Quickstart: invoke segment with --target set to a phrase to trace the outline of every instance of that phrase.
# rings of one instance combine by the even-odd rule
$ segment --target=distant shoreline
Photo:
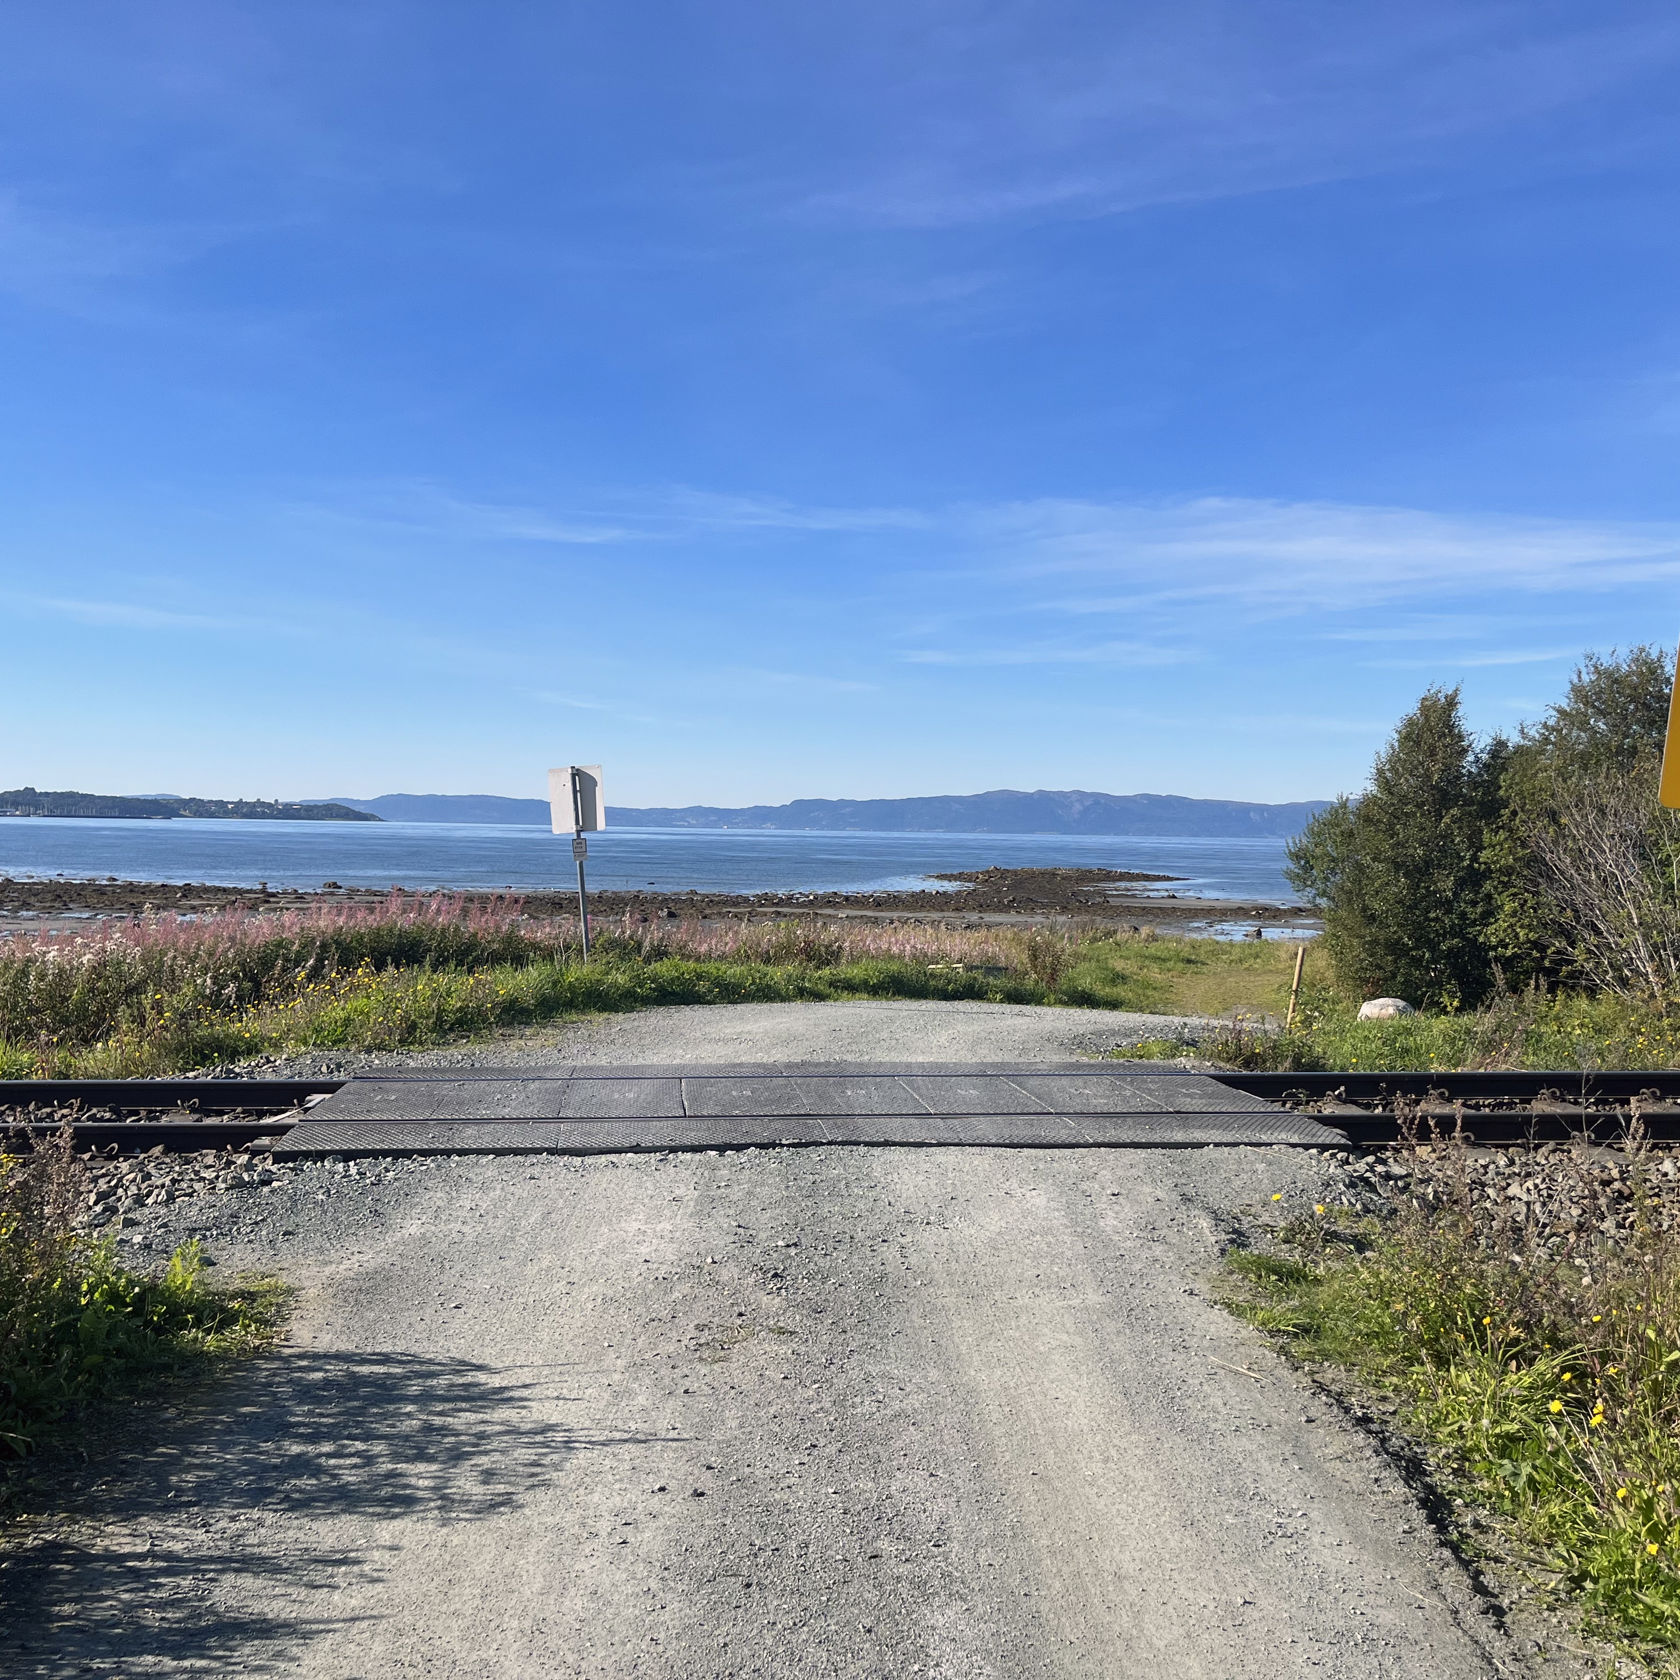
[[[605,891],[591,894],[592,919],[603,927],[626,922],[632,927],[669,919],[725,920],[862,918],[926,920],[961,925],[1007,925],[1082,920],[1189,933],[1238,924],[1315,931],[1318,919],[1304,906],[1138,892],[1138,886],[1166,886],[1182,877],[1111,869],[1022,867],[935,873],[929,879],[964,883],[955,890],[783,892]],[[240,907],[271,914],[321,904],[369,906],[388,902],[390,889],[332,886],[316,890],[114,880],[0,880],[0,932],[50,927],[68,929],[94,921],[157,913],[196,915]],[[575,917],[578,902],[572,890],[501,892],[467,890],[442,893],[470,904],[518,899],[532,916]],[[410,899],[434,896],[411,890]]]
[[[1119,838],[1171,836],[1196,839],[1287,838],[1297,834],[1328,801],[1312,800],[1273,804],[1152,794],[1117,795],[1079,790],[995,790],[983,793],[884,799],[799,799],[782,804],[733,808],[702,806],[634,808],[608,805],[608,826],[664,830],[811,833],[1049,835]],[[333,802],[394,821],[431,823],[468,822],[524,827],[549,825],[547,801],[487,795],[388,794],[371,800],[336,796]]]
[[[111,820],[132,821],[213,820],[380,822],[384,820],[375,814],[330,802],[299,802],[202,799],[168,795],[138,797],[93,795],[74,791],[42,791],[26,787],[0,791],[0,817],[30,820]]]

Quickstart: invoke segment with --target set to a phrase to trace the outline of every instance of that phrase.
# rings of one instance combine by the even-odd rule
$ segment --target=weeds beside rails
[[[1246,1071],[1347,1071],[1374,1072],[1524,1068],[1545,1070],[1664,1069],[1680,1067],[1680,1009],[1664,1001],[1564,993],[1506,995],[1475,1011],[1421,1013],[1390,1021],[1357,1021],[1355,1002],[1309,986],[1294,1031],[1284,1033],[1262,1023],[1237,1020],[1200,1045],[1201,1053],[1228,1067]]]
[[[1462,1141],[1409,1147],[1410,1188],[1396,1195],[1391,1214],[1373,1220],[1323,1208],[1278,1227],[1273,1252],[1234,1250],[1229,1261],[1239,1283],[1231,1305],[1304,1358],[1338,1363],[1401,1400],[1405,1425],[1436,1448],[1451,1490],[1494,1517],[1508,1552],[1544,1585],[1567,1587],[1584,1607],[1589,1627],[1613,1639],[1680,1652],[1680,1232],[1663,1229],[1648,1156],[1633,1139],[1632,1170],[1618,1187],[1592,1171],[1586,1157],[1567,1153],[1542,1193],[1515,1183],[1519,1196],[1473,1192]],[[1632,1222],[1611,1216],[1632,1197]]]
[[[575,1013],[671,1003],[817,1000],[851,996],[967,998],[1017,1002],[1049,1002],[1079,935],[1042,929],[976,932],[892,924],[846,925],[829,922],[598,924],[595,961],[580,963],[574,923],[526,919],[516,899],[474,904],[448,895],[397,895],[380,907],[320,906],[278,914],[238,911],[195,918],[167,914],[104,924],[77,936],[25,935],[0,943],[0,1077],[127,1077],[162,1074],[306,1047],[397,1048]]]
[[[89,1403],[122,1392],[143,1375],[257,1347],[271,1335],[281,1302],[278,1286],[260,1281],[213,1287],[205,1281],[196,1242],[178,1250],[160,1276],[130,1272],[117,1262],[111,1240],[96,1240],[76,1227],[76,1214],[85,1197],[85,1172],[65,1132],[43,1142],[0,1145],[0,1462],[24,1457]]]

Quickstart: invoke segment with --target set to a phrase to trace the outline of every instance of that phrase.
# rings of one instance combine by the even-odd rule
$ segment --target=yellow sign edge
[[[1680,654],[1677,654],[1676,679],[1671,694],[1664,754],[1659,785],[1659,802],[1669,809],[1680,809]]]

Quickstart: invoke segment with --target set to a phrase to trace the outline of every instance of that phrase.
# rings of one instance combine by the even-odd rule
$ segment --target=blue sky
[[[1581,649],[1673,638],[1680,623],[1680,16],[1670,4],[1171,0],[1158,4],[631,4],[146,4],[10,7],[0,33],[0,610],[7,626],[0,784],[283,797],[409,790],[541,794],[548,763],[602,760],[619,803],[726,802],[1053,786],[1286,800],[1353,788],[1395,718],[1431,682],[1461,682],[1475,724],[1509,729],[1556,695]]]

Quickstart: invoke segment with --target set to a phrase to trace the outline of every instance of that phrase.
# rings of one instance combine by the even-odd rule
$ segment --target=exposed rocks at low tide
[[[605,890],[591,894],[593,912],[603,927],[627,918],[632,926],[678,919],[721,920],[859,916],[972,924],[1086,920],[1190,932],[1213,921],[1223,924],[1315,925],[1307,912],[1278,906],[1181,897],[1170,890],[1175,876],[1095,868],[992,868],[933,875],[930,879],[957,884],[953,888],[871,892],[720,893]],[[316,904],[378,905],[386,902],[392,889],[327,885],[316,891],[178,883],[0,879],[0,931],[44,926],[73,927],[86,920],[162,913],[197,914],[240,907],[261,911],[293,910]],[[570,918],[576,914],[576,895],[569,891],[514,893],[453,893],[469,905],[516,899],[529,916]]]

